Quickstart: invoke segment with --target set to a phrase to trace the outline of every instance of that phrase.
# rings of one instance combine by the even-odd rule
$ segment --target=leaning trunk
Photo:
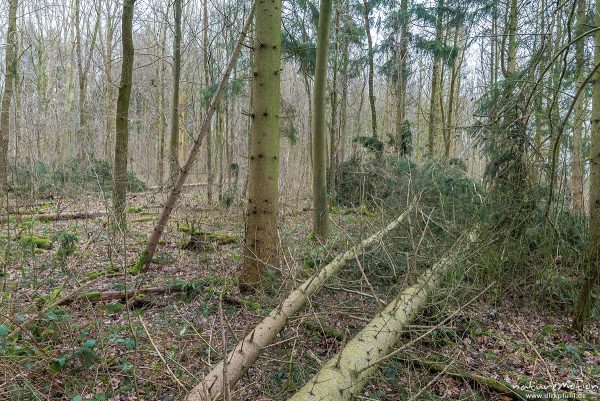
[[[188,176],[199,152],[201,144],[209,129],[213,115],[226,87],[233,68],[235,65],[245,38],[252,20],[253,10],[252,10],[240,35],[227,66],[223,73],[223,77],[213,97],[204,119],[198,135],[194,141],[192,148],[185,163],[181,168],[162,210],[154,229],[149,238],[145,249],[140,256],[133,271],[146,271],[152,259],[162,235]]]

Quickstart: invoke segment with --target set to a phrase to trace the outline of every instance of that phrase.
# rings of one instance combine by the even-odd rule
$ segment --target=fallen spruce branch
[[[416,203],[415,199],[409,206],[407,210],[384,228],[337,257],[308,279],[295,290],[291,292],[289,296],[246,336],[237,345],[227,356],[227,382],[225,386],[223,377],[224,365],[221,360],[188,395],[187,401],[213,400],[221,396],[223,388],[230,388],[239,380],[244,373],[258,358],[264,348],[268,346],[287,323],[288,319],[300,310],[305,304],[310,296],[320,289],[324,282],[335,274],[348,262],[364,252],[366,248],[379,241],[388,233],[399,226],[405,219]]]
[[[426,359],[416,358],[407,354],[401,355],[396,357],[396,359],[408,365],[438,373],[443,371],[445,375],[462,379],[466,381],[471,385],[485,387],[499,394],[511,397],[520,401],[526,401],[532,397],[525,392],[513,387],[507,383],[496,379],[479,374],[457,369],[452,367],[448,368],[448,362],[436,361]]]
[[[445,271],[455,264],[458,256],[467,249],[463,246],[464,238],[459,240],[454,251],[436,263],[420,277],[415,284],[404,290],[366,325],[356,336],[351,339],[339,353],[322,366],[318,373],[312,378],[294,395],[287,401],[300,401],[321,400],[336,401],[349,400],[360,391],[380,362],[384,361],[394,353],[389,353],[406,327],[425,305],[431,291],[438,286]],[[476,240],[476,229],[466,236],[469,242]]]

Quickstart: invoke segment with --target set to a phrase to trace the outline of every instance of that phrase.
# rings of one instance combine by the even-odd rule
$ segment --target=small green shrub
[[[79,242],[80,238],[77,234],[67,231],[60,231],[53,236],[53,241],[59,243],[56,255],[57,258],[62,259],[72,255],[75,251]]]

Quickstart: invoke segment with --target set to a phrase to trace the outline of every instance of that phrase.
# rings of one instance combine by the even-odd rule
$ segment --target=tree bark
[[[229,78],[238,58],[244,40],[251,24],[254,9],[252,9],[242,30],[227,66],[223,73],[222,79],[212,99],[197,137],[195,139],[185,164],[181,168],[162,210],[157,222],[149,238],[145,249],[140,256],[133,271],[146,271],[154,255],[160,239],[183,188],[186,180],[197,157],[203,140],[209,129],[213,115],[227,85]]]
[[[331,122],[329,131],[330,135],[329,144],[329,173],[327,186],[331,194],[332,199],[336,199],[335,198],[337,171],[339,161],[338,156],[339,132],[339,125],[337,120],[338,112],[338,64],[340,37],[339,39],[340,28],[341,0],[336,0],[335,27],[335,42],[333,59],[331,93],[330,97],[331,109]]]
[[[288,319],[300,310],[311,296],[321,288],[325,281],[336,274],[346,263],[360,255],[373,244],[378,242],[388,233],[396,228],[403,222],[414,205],[414,201],[406,211],[384,228],[342,254],[338,255],[335,259],[312,276],[296,289],[275,309],[244,338],[237,345],[227,356],[227,382],[224,381],[223,372],[223,362],[218,363],[190,393],[186,401],[216,400],[221,394],[224,386],[232,387],[258,358],[264,348],[270,344],[287,323]]]
[[[403,127],[407,126],[406,109],[406,102],[408,82],[408,72],[407,65],[409,38],[409,19],[408,0],[401,0],[400,5],[400,39],[397,53],[397,66],[396,101],[396,149],[400,156],[406,157],[410,156],[410,149],[412,145],[412,137],[406,137]]]
[[[209,27],[208,22],[208,0],[204,0],[203,3],[203,69],[205,86],[208,88],[210,84],[209,55],[208,31]],[[213,182],[214,180],[212,162],[212,131],[210,123],[206,135],[207,141],[206,145],[207,151],[207,157],[206,161],[207,171],[207,201],[209,205],[212,204],[213,199]]]
[[[341,351],[321,367],[320,371],[299,390],[289,401],[329,400],[327,401],[349,400],[355,395],[359,393],[379,364],[387,355],[398,340],[405,328],[425,305],[429,295],[440,283],[444,272],[454,264],[456,257],[466,248],[458,246],[456,251],[437,262],[419,278],[414,285],[402,291],[398,297],[390,303],[353,338],[345,346]],[[469,235],[469,239],[473,240],[476,236],[473,230]]]
[[[327,238],[329,227],[326,170],[327,150],[326,129],[326,90],[329,38],[330,22],[331,18],[332,0],[321,0],[320,4],[319,21],[317,36],[316,60],[313,96],[313,133],[312,137],[313,145],[313,231],[317,240],[322,241]]]
[[[17,69],[17,65],[16,48],[17,44],[16,37],[16,16],[18,4],[18,0],[9,0],[8,23],[6,41],[7,42],[5,54],[5,72],[4,85],[0,115],[0,196],[5,196],[8,188],[8,174],[7,170],[8,164],[8,147],[10,135],[10,109],[13,91],[13,84]]]
[[[173,41],[173,82],[171,111],[169,153],[169,179],[172,184],[179,173],[179,158],[178,154],[179,150],[179,104],[180,80],[181,68],[181,49],[182,45],[181,32],[182,7],[181,0],[174,0],[174,29],[175,29]]]
[[[363,0],[364,12],[364,18],[365,30],[367,35],[368,55],[368,65],[369,69],[368,74],[368,79],[369,99],[371,114],[371,122],[372,136],[376,139],[378,138],[377,125],[377,119],[374,89],[374,54],[372,38],[370,27],[370,12],[368,0]]]
[[[100,8],[97,9],[96,21],[94,27],[87,60],[84,61],[82,45],[80,16],[81,12],[80,0],[75,0],[75,32],[78,76],[79,92],[78,97],[79,125],[78,127],[80,152],[79,156],[83,159],[86,152],[93,152],[93,147],[91,143],[91,139],[88,134],[87,125],[86,97],[87,93],[87,76],[91,65],[92,55],[95,48],[95,44],[100,25]]]
[[[121,78],[117,101],[116,120],[116,129],[114,175],[113,202],[114,224],[114,228],[124,230],[126,227],[126,215],[125,211],[126,205],[127,177],[128,149],[128,129],[129,109],[132,85],[133,62],[134,58],[134,50],[132,28],[134,5],[134,0],[124,0],[123,5],[122,28],[122,38],[123,56]]]
[[[249,193],[245,236],[244,265],[240,275],[240,288],[248,291],[261,283],[264,272],[268,265],[276,265],[278,261],[278,237],[279,189],[278,185],[279,175],[280,129],[279,131],[281,50],[281,0],[275,0],[257,4],[253,50],[254,54],[252,89],[252,130],[250,164]]]
[[[164,107],[165,101],[165,96],[164,92],[165,86],[164,78],[165,74],[166,42],[166,32],[167,28],[166,24],[167,16],[161,23],[160,39],[159,40],[160,51],[159,55],[160,59],[157,65],[157,82],[158,98],[156,114],[157,133],[158,137],[157,156],[157,166],[158,186],[162,191],[164,184],[164,166],[165,144],[165,131],[166,123]]]
[[[575,307],[573,325],[575,330],[583,332],[591,313],[592,305],[591,292],[595,285],[600,285],[600,71],[596,70],[593,80],[591,128],[590,186],[589,211],[589,230],[590,234],[589,251],[587,263],[587,270],[579,297]],[[600,64],[600,31],[595,31],[594,36],[595,41],[594,54],[594,65]],[[595,0],[595,20],[596,26],[600,26],[600,0]]]
[[[436,140],[441,134],[442,123],[441,108],[441,83],[442,79],[441,72],[441,67],[442,58],[440,53],[435,51],[433,59],[430,101],[428,136],[428,155],[430,158],[435,156],[436,152]],[[435,43],[441,43],[443,38],[443,18],[444,0],[438,0],[437,9]]]
[[[571,191],[572,191],[572,206],[575,211],[583,212],[583,166],[581,153],[583,126],[585,115],[585,96],[581,95],[576,99],[573,127],[572,160]],[[585,80],[585,65],[584,40],[578,40],[575,45],[576,57],[576,83],[575,91],[578,93]],[[586,27],[586,7],[585,0],[577,0],[577,9],[576,36],[581,36],[585,31]]]
[[[454,125],[456,120],[458,98],[459,100],[461,77],[461,70],[463,58],[464,42],[464,25],[461,25],[455,28],[454,37],[454,46],[457,50],[455,58],[452,66],[450,86],[448,96],[447,118],[445,127],[444,128],[444,156],[445,160],[449,160],[455,133]]]

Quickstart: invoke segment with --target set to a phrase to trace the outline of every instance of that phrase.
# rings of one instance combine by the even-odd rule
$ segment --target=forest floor
[[[112,235],[104,217],[50,222],[21,215],[4,222],[1,239],[4,264],[0,310],[0,400],[180,400],[224,354],[223,336],[229,349],[278,304],[299,281],[353,243],[382,226],[384,219],[374,211],[335,208],[332,215],[333,239],[325,246],[316,245],[310,238],[311,212],[308,203],[283,204],[281,225],[282,267],[271,274],[270,287],[255,295],[240,295],[235,284],[242,259],[241,248],[244,226],[243,206],[203,208],[204,203],[193,189],[184,196],[161,243],[155,262],[147,273],[135,276],[127,274],[151,231],[164,195],[154,191],[129,198],[129,230],[126,235]],[[422,337],[382,365],[359,397],[364,400],[507,400],[511,398],[465,379],[470,372],[511,384],[565,395],[581,389],[580,399],[600,399],[600,324],[594,321],[587,337],[579,337],[570,330],[568,312],[538,308],[536,304],[510,294],[484,294],[468,306],[461,308],[468,300],[460,299],[461,283],[437,295],[423,313],[408,327],[401,343]],[[233,400],[284,400],[294,392],[368,322],[385,301],[389,301],[419,273],[394,264],[395,253],[382,244],[360,259],[369,282],[351,266],[327,284],[300,314],[294,316],[273,345],[267,349],[234,390]],[[166,287],[184,284],[186,291],[139,297],[127,301],[91,302],[85,299],[58,306],[50,306],[74,291],[118,291],[131,288]],[[107,202],[94,196],[71,201],[51,201],[39,204],[32,213],[106,211]],[[190,236],[177,228],[190,227],[231,239],[220,244],[214,242],[189,249]],[[444,372],[427,368],[426,361],[442,362]],[[406,234],[399,230],[384,241],[389,244]],[[423,249],[435,249],[435,241],[425,239]],[[449,322],[438,324],[451,311],[456,313]],[[433,254],[421,262],[425,264],[438,256]]]

